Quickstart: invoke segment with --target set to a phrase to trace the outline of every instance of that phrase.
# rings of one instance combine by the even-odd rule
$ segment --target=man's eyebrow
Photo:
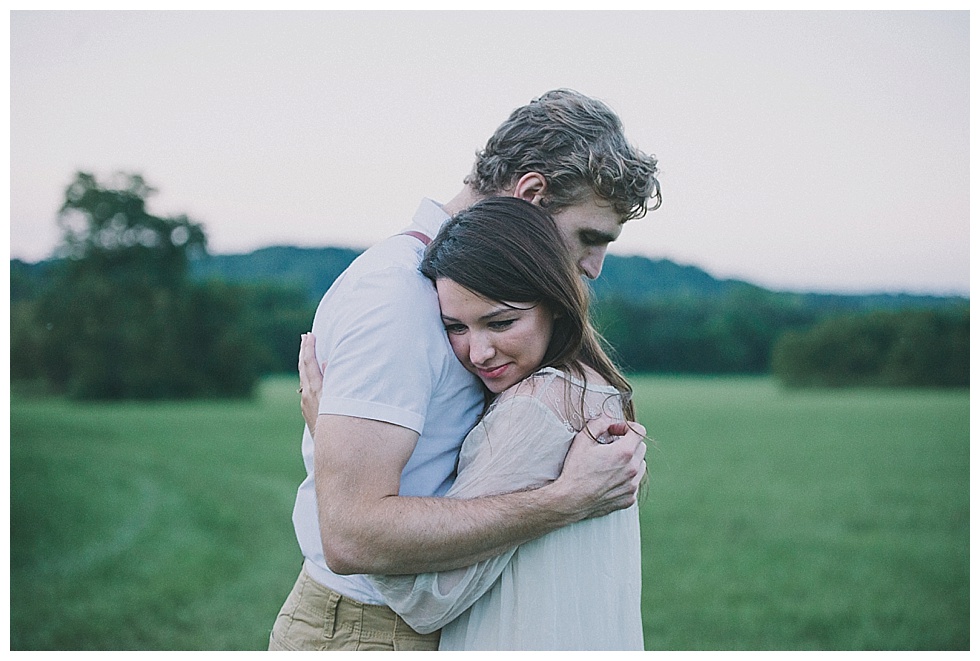
[[[592,243],[610,243],[615,241],[618,237],[613,234],[590,229],[584,229],[579,231],[579,237],[582,241]]]

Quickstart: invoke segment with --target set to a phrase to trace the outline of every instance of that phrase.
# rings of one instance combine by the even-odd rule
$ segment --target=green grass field
[[[657,446],[648,453],[651,481],[642,510],[644,541],[644,623],[648,650],[863,650],[969,650],[969,394],[965,391],[784,391],[767,379],[646,378],[635,379],[638,410]],[[290,521],[293,496],[303,473],[299,450],[300,421],[294,379],[267,380],[255,402],[81,404],[14,394],[11,398],[11,646],[12,650],[264,649],[272,623],[301,563]]]

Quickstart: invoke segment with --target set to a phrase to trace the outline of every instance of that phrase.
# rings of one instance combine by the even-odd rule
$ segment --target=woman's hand
[[[315,338],[312,333],[306,333],[301,336],[301,342],[298,363],[298,369],[300,382],[301,408],[304,420],[312,436],[314,432],[318,413],[320,396],[322,389],[322,374],[326,367],[326,362],[321,366],[317,364],[315,349]]]

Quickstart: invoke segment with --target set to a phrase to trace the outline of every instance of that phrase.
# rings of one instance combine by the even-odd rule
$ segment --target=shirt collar
[[[423,198],[413,218],[412,223],[407,229],[422,232],[430,238],[434,238],[441,227],[450,217],[439,204],[428,198]]]

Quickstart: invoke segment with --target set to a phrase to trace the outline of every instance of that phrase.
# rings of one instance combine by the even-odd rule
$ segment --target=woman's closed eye
[[[505,319],[503,320],[496,320],[488,323],[488,327],[492,330],[505,330],[511,326],[517,319]]]
[[[449,334],[459,335],[466,332],[467,328],[464,324],[452,323],[444,324],[445,331]]]

